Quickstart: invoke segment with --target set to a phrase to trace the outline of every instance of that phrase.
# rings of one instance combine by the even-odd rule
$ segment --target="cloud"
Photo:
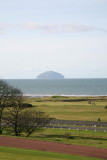
[[[10,24],[6,23],[0,23],[0,35],[4,35],[8,29],[9,30],[11,28]]]
[[[23,22],[25,23],[21,24],[21,28],[26,29],[33,30],[37,30],[53,33],[74,33],[83,32],[94,31],[98,31],[107,32],[107,30],[91,26],[82,25],[66,24],[58,25],[60,24],[43,24],[45,25],[41,24],[38,24],[34,22]]]

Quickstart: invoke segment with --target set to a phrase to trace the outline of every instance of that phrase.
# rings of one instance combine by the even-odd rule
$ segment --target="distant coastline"
[[[24,94],[24,96],[29,98],[29,97],[33,98],[46,97],[58,96],[67,97],[107,97],[107,95],[43,95],[29,94]]]

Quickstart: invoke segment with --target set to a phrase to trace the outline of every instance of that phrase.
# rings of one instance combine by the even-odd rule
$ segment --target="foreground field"
[[[31,103],[40,110],[45,112],[49,114],[52,118],[53,117],[57,119],[72,120],[76,120],[93,121],[98,121],[99,117],[101,121],[107,121],[107,109],[104,107],[107,105],[107,101],[106,97],[70,97],[47,97],[45,98],[30,98],[29,97],[28,102]],[[91,104],[88,103],[91,102]]]
[[[96,158],[83,157],[78,156],[63,154],[54,153],[41,151],[37,151],[22,149],[12,148],[4,147],[0,147],[0,159],[3,160],[30,160],[28,159],[33,160],[87,160],[85,159],[90,160],[102,160],[98,158]]]

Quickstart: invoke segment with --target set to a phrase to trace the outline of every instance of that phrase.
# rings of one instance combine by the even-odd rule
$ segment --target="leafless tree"
[[[34,132],[37,127],[42,126],[43,126],[48,123],[51,119],[45,112],[41,112],[36,110],[30,107],[34,107],[30,104],[24,103],[25,101],[25,97],[24,97],[22,92],[19,89],[12,87],[6,83],[7,82],[1,80],[0,83],[0,131],[1,135],[4,127],[4,124],[11,126],[13,128],[13,132],[14,132],[16,136],[21,136],[19,135],[23,132],[27,134],[25,135],[28,136]],[[3,121],[5,123],[2,125]]]
[[[0,133],[1,135],[4,128],[4,123],[3,125],[4,117],[4,110],[7,108],[17,106],[18,103],[22,103],[21,99],[22,99],[23,96],[21,95],[23,95],[21,91],[18,89],[11,86],[6,82],[4,80],[0,80]]]
[[[20,109],[11,108],[10,110],[9,108],[9,111],[8,115],[6,119],[11,125],[16,136],[20,136],[23,132],[26,136],[28,136],[34,132],[39,127],[45,126],[46,124],[50,122],[51,119],[52,121],[52,118],[48,117],[50,116],[45,113],[46,112],[41,112],[36,109],[31,108],[29,109],[24,109],[20,108]]]

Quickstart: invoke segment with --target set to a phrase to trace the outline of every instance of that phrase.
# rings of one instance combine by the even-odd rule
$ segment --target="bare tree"
[[[40,127],[42,127],[49,123],[49,122],[53,119],[48,116],[50,115],[48,115],[44,112],[39,111],[36,109],[30,109],[28,110],[29,109],[25,110],[26,111],[22,112],[21,117],[21,121],[23,125],[21,125],[22,129],[22,133],[23,131],[26,135],[27,136],[31,135],[32,133]]]
[[[36,109],[31,108],[29,109],[24,108],[20,107],[16,106],[18,107],[15,107],[9,108],[9,112],[8,113],[6,118],[5,116],[5,120],[6,120],[8,124],[10,124],[13,129],[13,131],[16,136],[20,136],[23,132],[26,136],[28,136],[33,133],[37,128],[38,130],[38,127],[40,127],[44,126],[52,120],[52,118],[48,117],[50,116],[45,113],[46,112],[41,112]]]
[[[0,131],[1,135],[4,127],[4,125],[2,125],[3,120],[8,127],[9,124],[13,128],[13,132],[14,132],[16,136],[20,136],[21,133],[24,132],[26,133],[26,136],[28,136],[34,132],[37,127],[42,126],[43,126],[48,123],[51,119],[45,112],[41,112],[34,109],[33,111],[30,107],[34,107],[30,104],[24,103],[25,99],[22,92],[18,89],[10,86],[5,82],[4,81],[0,81]],[[4,113],[6,114],[3,114]]]
[[[25,106],[22,104],[24,104],[24,100],[25,100],[23,95],[21,91],[18,89],[14,89],[13,91],[13,95],[9,102],[8,109],[7,107],[8,115],[4,117],[5,121],[7,121],[8,124],[11,124],[14,130],[16,136],[20,135],[19,134],[19,122],[21,117],[20,116],[23,109],[24,111]]]
[[[0,81],[0,134],[2,134],[3,129],[2,124],[3,114],[4,110],[7,106],[8,105],[11,93],[11,89],[12,89],[5,81],[1,80]]]
[[[0,133],[1,135],[4,128],[3,119],[4,121],[4,110],[7,108],[17,106],[17,103],[19,106],[19,103],[22,103],[21,100],[23,94],[22,93],[20,90],[9,85],[4,81],[2,80],[0,80]]]

